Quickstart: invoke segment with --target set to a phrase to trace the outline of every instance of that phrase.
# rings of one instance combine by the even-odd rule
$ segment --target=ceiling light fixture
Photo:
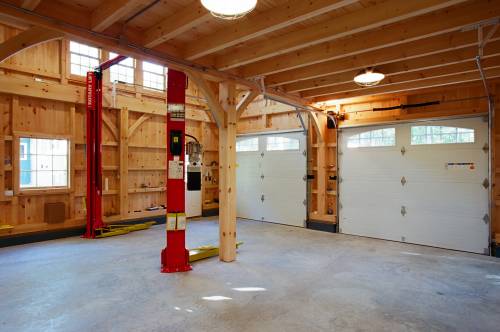
[[[374,86],[380,83],[385,77],[385,75],[379,71],[373,68],[366,68],[359,72],[354,78],[354,82],[359,85],[363,87],[369,87]]]
[[[233,20],[238,19],[253,11],[257,4],[257,0],[201,0],[201,4],[215,17],[227,20]]]

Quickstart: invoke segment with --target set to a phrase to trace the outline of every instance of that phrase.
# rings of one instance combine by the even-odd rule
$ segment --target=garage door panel
[[[481,117],[464,119],[435,121],[427,123],[405,124],[394,126],[396,130],[396,146],[392,148],[363,148],[351,149],[347,148],[347,139],[352,135],[378,127],[343,130],[341,134],[341,144],[343,151],[340,160],[340,173],[341,181],[339,190],[342,207],[340,211],[340,227],[343,233],[354,234],[480,253],[488,247],[489,227],[482,219],[488,211],[488,192],[482,185],[488,171],[488,155],[483,149],[487,139],[488,127]],[[442,126],[474,129],[475,143],[450,144],[411,145],[410,133],[412,126]],[[405,183],[401,184],[402,176]]]
[[[266,135],[259,135],[259,151],[253,152],[237,152],[238,167],[237,172],[237,213],[238,217],[292,225],[303,227],[306,216],[306,207],[303,203],[306,197],[306,183],[303,178],[306,174],[306,157],[303,153],[306,148],[305,134],[299,132]],[[267,137],[282,137],[291,138],[299,141],[299,149],[283,151],[267,151]]]

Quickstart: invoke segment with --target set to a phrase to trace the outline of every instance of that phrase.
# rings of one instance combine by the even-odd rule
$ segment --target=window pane
[[[385,128],[369,131],[354,135],[348,138],[347,146],[348,148],[369,147],[374,147],[395,146],[396,141],[395,138],[395,128]]]
[[[94,47],[89,46],[71,41],[70,44],[70,66],[71,74],[82,76],[85,76],[87,72],[92,70],[99,65],[99,49]]]
[[[300,146],[300,143],[298,139],[296,139],[285,137],[277,137],[273,136],[275,137],[267,137],[266,140],[266,150],[269,151],[280,151],[295,150],[299,150]]]
[[[236,151],[239,152],[249,152],[258,151],[259,149],[258,139],[259,138],[255,137],[254,138],[250,138],[238,141],[237,140],[236,147]]]
[[[59,187],[68,186],[68,141],[60,139],[48,139],[26,138],[21,137],[19,149],[20,157],[20,188]]]
[[[411,126],[411,145],[434,144],[446,144],[469,143],[474,143],[474,129],[443,126]]]
[[[164,75],[164,67],[160,65],[144,61],[143,62],[143,70],[149,72]]]

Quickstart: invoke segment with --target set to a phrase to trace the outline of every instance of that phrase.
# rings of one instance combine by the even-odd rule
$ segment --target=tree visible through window
[[[414,145],[437,144],[451,144],[474,143],[475,139],[475,134],[474,129],[443,126],[411,126],[411,144]]]
[[[60,139],[20,138],[20,154],[19,158],[20,166],[20,187],[25,189],[29,188],[68,187],[68,140]]]
[[[86,76],[87,72],[92,70],[99,65],[99,49],[97,48],[82,44],[76,42],[70,41],[70,70],[72,75]]]
[[[348,148],[371,147],[395,146],[396,142],[395,133],[395,128],[385,128],[363,132],[349,137],[347,144]]]

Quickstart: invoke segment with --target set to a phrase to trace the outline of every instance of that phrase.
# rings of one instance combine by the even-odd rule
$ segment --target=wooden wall
[[[85,221],[86,170],[85,163],[85,133],[84,78],[68,74],[68,39],[50,42],[24,50],[0,64],[0,225],[12,225],[12,229],[0,231],[0,237],[25,233],[82,226]],[[115,221],[162,215],[165,211],[148,212],[146,208],[165,204],[166,181],[165,177],[166,147],[166,109],[164,93],[144,89],[140,86],[118,84],[116,98],[112,98],[108,74],[105,75],[103,142],[103,181],[109,184],[103,195],[103,212],[106,221]],[[70,185],[69,189],[19,190],[19,137],[62,138],[70,140]],[[207,150],[205,160],[217,160],[217,129],[197,88],[190,83],[188,91],[187,132],[199,138]],[[66,207],[66,221],[58,224],[48,224],[44,222],[44,205],[51,202],[63,202]],[[0,42],[17,35],[21,30],[0,25]],[[208,190],[207,199],[213,200],[217,198],[218,186],[216,181]],[[141,75],[139,64],[136,70],[136,81]],[[102,50],[102,60],[107,59],[108,51]],[[6,191],[13,191],[13,196],[5,195]]]

